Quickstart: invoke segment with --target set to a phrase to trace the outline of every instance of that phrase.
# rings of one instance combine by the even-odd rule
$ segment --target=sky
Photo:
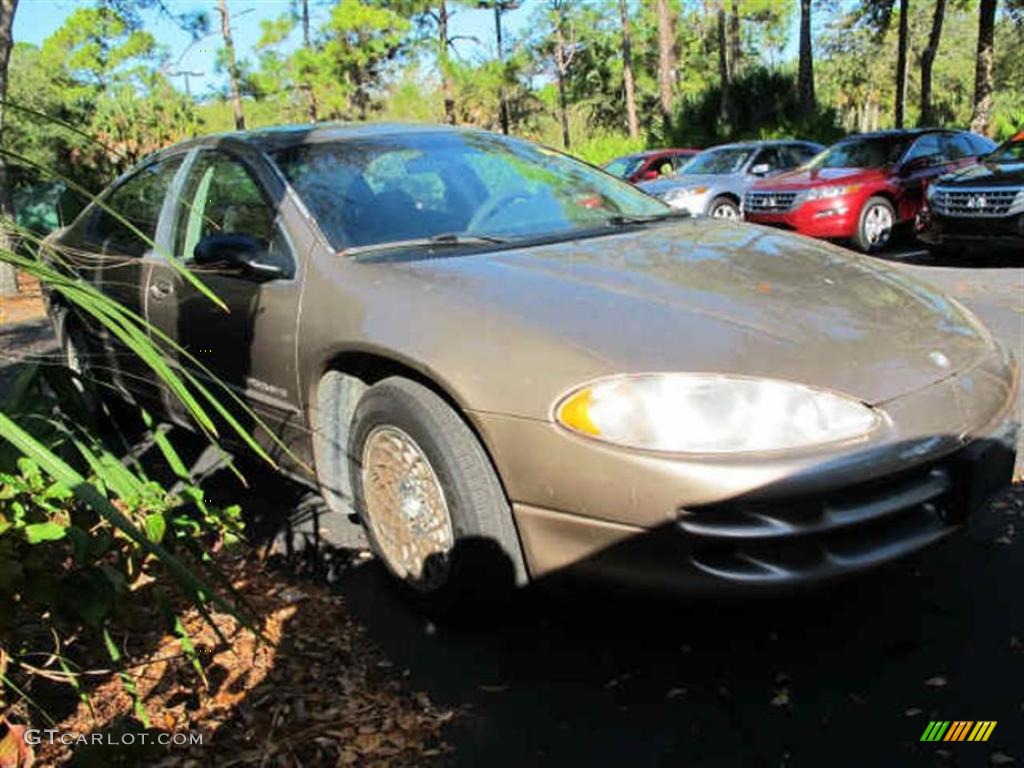
[[[171,55],[171,72],[195,72],[203,74],[188,77],[191,92],[198,97],[224,86],[224,75],[215,71],[216,50],[221,46],[219,19],[214,1],[167,0],[167,5],[175,12],[206,11],[210,17],[212,35],[194,44],[189,35],[155,13],[143,14],[145,27]],[[68,15],[78,7],[92,3],[80,0],[21,0],[16,13],[13,32],[15,41],[39,44],[60,27]],[[289,10],[289,0],[228,0],[229,11],[232,17],[232,33],[239,56],[255,59],[251,51],[261,34],[260,21],[276,18]],[[450,12],[450,35],[464,36],[478,40],[459,40],[456,51],[462,57],[471,59],[494,54],[494,17],[492,11],[461,7]],[[540,0],[523,0],[521,7],[503,14],[503,33],[512,38],[523,31]],[[314,29],[328,11],[328,4],[322,0],[309,0]],[[178,88],[184,90],[186,77],[180,75],[172,79]]]

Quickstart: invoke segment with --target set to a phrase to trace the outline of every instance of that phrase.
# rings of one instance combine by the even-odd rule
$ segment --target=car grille
[[[788,211],[793,205],[797,197],[797,192],[765,191],[749,191],[746,196],[744,203],[745,211],[753,213],[778,213]]]
[[[931,199],[931,204],[935,211],[943,216],[962,217],[1003,217],[1024,211],[1024,188],[995,188],[947,189],[937,187]]]
[[[676,525],[691,538],[690,560],[700,571],[726,580],[752,583],[793,582],[855,567],[866,567],[916,549],[949,533],[957,521],[953,474],[950,466],[930,465],[877,481],[834,491],[815,498],[752,504],[730,503],[681,511]]]

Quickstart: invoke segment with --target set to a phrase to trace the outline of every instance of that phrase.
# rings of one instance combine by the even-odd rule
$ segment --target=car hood
[[[778,190],[793,189],[805,189],[836,184],[870,183],[883,181],[887,176],[883,169],[843,168],[822,168],[808,170],[798,169],[773,176],[757,183],[753,188],[757,189],[766,188]]]
[[[552,396],[593,376],[644,371],[703,371],[774,377],[844,392],[874,405],[929,385],[973,365],[995,347],[989,334],[971,314],[938,292],[868,258],[769,228],[707,220],[658,225],[622,234],[491,253],[374,265],[394,278],[413,279],[407,301],[396,301],[392,290],[383,324],[420,337],[431,356],[464,370],[469,364],[484,410],[513,410],[498,392],[520,385],[540,392],[537,407],[550,408]]]
[[[980,163],[942,177],[939,182],[943,187],[954,186],[972,187],[979,186],[992,187],[1007,186],[1018,187],[1024,185],[1024,163],[1003,164],[987,163]]]

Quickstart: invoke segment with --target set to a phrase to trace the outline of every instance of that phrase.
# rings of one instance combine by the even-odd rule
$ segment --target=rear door
[[[182,166],[185,154],[178,154],[148,163],[119,182],[96,203],[89,206],[57,243],[57,248],[79,273],[107,295],[141,318],[145,316],[144,289],[152,263],[163,260],[158,254],[164,246],[159,225],[167,200],[167,194]],[[101,325],[82,312],[75,315],[85,348],[78,353],[86,355],[85,363],[90,375],[130,396],[158,401],[159,389],[153,382],[153,374],[147,365]]]
[[[923,134],[915,141],[902,160],[902,165],[909,170],[901,173],[900,183],[901,193],[898,208],[898,220],[903,221],[913,219],[922,205],[924,190],[929,182],[947,170],[949,161],[945,153],[947,148],[942,134],[937,132]]]
[[[301,424],[301,405],[296,370],[296,329],[301,287],[301,264],[280,212],[284,198],[284,184],[259,160],[218,149],[202,148],[191,157],[177,192],[169,230],[172,253],[187,267],[228,307],[225,312],[166,261],[154,264],[148,279],[148,316],[151,322],[180,345],[179,361],[203,380],[250,430],[256,425],[232,399],[237,396],[270,430],[254,429],[263,444],[272,446],[272,437]],[[225,265],[196,266],[192,257],[196,246],[207,236],[232,233],[252,236],[265,246],[267,257],[282,267],[283,276],[267,282]],[[182,408],[168,396],[168,408],[180,419],[187,419]],[[225,393],[217,380],[229,388]]]

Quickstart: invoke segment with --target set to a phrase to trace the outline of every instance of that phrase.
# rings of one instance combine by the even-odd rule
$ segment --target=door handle
[[[173,284],[168,281],[159,280],[152,283],[149,288],[150,295],[157,299],[164,299],[171,295],[174,291]]]

